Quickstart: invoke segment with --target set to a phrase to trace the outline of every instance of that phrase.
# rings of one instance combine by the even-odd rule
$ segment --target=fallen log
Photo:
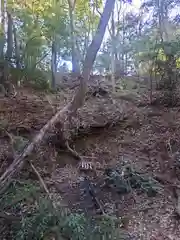
[[[7,188],[13,179],[22,168],[27,158],[32,152],[37,145],[41,143],[45,135],[57,122],[61,122],[64,129],[62,129],[62,133],[66,133],[64,132],[69,130],[65,127],[70,123],[72,117],[83,104],[84,102],[86,92],[87,84],[88,79],[98,51],[101,45],[110,16],[115,4],[115,0],[106,0],[105,6],[99,22],[97,30],[92,42],[88,48],[83,67],[82,76],[80,79],[80,86],[72,101],[61,110],[58,111],[48,122],[40,131],[35,137],[34,139],[28,146],[24,148],[23,152],[16,157],[12,163],[0,178],[0,193],[3,193]]]
[[[66,114],[65,114],[69,108],[69,106],[68,104],[65,108],[55,114],[52,118],[40,131],[35,137],[33,141],[26,147],[25,147],[23,152],[16,157],[12,163],[5,172],[0,178],[0,193],[5,192],[3,191],[7,188],[11,181],[22,168],[24,164],[26,159],[31,153],[34,149],[37,144],[40,144],[43,139],[44,136],[48,130],[52,128],[52,124],[53,126],[57,121],[61,121],[63,117],[65,117]]]

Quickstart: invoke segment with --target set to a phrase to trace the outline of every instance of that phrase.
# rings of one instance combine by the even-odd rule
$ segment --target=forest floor
[[[64,204],[74,211],[85,211],[91,214],[96,214],[96,210],[89,198],[82,197],[81,190],[81,184],[85,175],[89,177],[96,189],[96,196],[101,203],[104,212],[124,218],[124,223],[123,227],[137,239],[148,240],[171,240],[180,239],[180,224],[175,212],[177,201],[174,195],[174,185],[180,185],[180,177],[178,180],[178,168],[174,166],[178,156],[178,151],[180,147],[180,107],[168,108],[161,106],[151,106],[147,104],[146,98],[147,94],[143,93],[136,99],[129,97],[126,99],[117,92],[116,97],[107,90],[107,92],[94,95],[88,94],[84,107],[78,111],[77,117],[75,121],[75,134],[73,131],[73,141],[70,142],[71,147],[75,149],[85,162],[91,163],[95,167],[85,173],[79,169],[78,161],[65,150],[61,147],[61,143],[48,141],[44,141],[35,151],[31,156],[33,163],[40,173],[48,187],[49,191],[59,196]],[[57,107],[63,107],[72,97],[75,90],[63,90],[56,94],[47,94],[26,88],[18,89],[16,97],[12,98],[4,98],[0,99],[0,123],[3,128],[5,127],[7,132],[16,136],[21,136],[31,141],[33,137],[53,115]],[[104,179],[104,170],[110,167],[114,168],[124,164],[129,164],[138,171],[155,178],[161,180],[162,187],[160,192],[154,197],[148,197],[145,193],[139,194],[135,191],[132,193],[121,196],[113,189],[102,187]],[[2,131],[0,138],[0,157],[1,161],[0,166],[1,175],[13,160],[12,147],[8,137]],[[25,166],[20,177],[27,178],[35,178],[30,170]]]

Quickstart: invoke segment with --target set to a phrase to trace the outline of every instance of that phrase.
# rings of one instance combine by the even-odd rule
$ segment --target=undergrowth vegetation
[[[75,240],[106,239],[127,239],[127,235],[120,228],[120,221],[109,216],[101,216],[98,218],[92,218],[88,217],[83,213],[72,213],[71,211],[60,206],[55,208],[52,203],[41,191],[40,187],[35,183],[28,181],[24,182],[16,182],[10,186],[7,192],[1,197],[0,202],[1,211],[6,213],[3,220],[4,228],[3,232],[5,239],[25,240],[36,239],[38,240],[43,239],[71,239]]]

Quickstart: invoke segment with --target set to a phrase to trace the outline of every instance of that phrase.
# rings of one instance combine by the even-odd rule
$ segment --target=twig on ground
[[[173,154],[171,143],[171,139],[168,139],[166,146],[167,148],[168,153],[170,153],[171,158]]]
[[[15,87],[12,83],[12,87],[14,92],[15,93],[11,96],[14,97],[17,95],[17,92]]]
[[[52,102],[49,96],[46,95],[46,98],[53,111],[53,114],[55,114],[56,110],[52,103]]]
[[[37,176],[46,193],[47,193],[48,198],[50,199],[54,208],[56,209],[56,206],[52,199],[51,195],[45,183],[40,174],[31,161],[29,161],[30,164],[33,170]]]
[[[15,216],[11,215],[5,212],[0,211],[0,218],[2,218],[9,222],[16,221],[22,220],[20,219],[22,218]]]
[[[97,159],[97,157],[91,156],[86,156],[82,155],[79,157],[83,158],[92,159]]]
[[[68,142],[67,140],[65,144],[70,153],[77,159],[82,160],[82,157],[74,150],[70,147]]]

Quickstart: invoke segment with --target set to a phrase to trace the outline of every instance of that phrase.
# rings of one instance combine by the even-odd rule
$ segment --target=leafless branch
[[[56,209],[56,206],[52,199],[51,195],[45,183],[40,174],[31,161],[29,161],[31,166],[33,170],[37,176],[40,182],[46,193],[48,197],[51,201],[54,208]]]

